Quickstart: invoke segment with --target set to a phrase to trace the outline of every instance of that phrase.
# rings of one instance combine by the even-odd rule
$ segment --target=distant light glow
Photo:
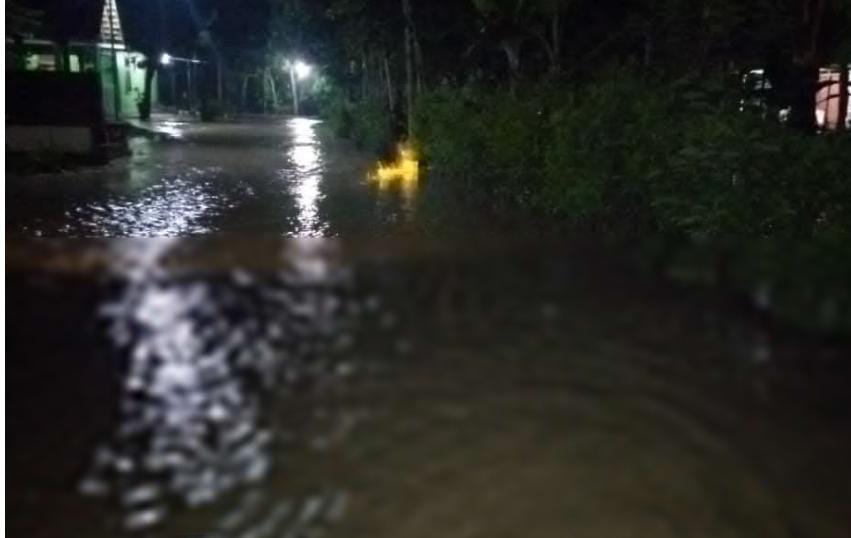
[[[166,52],[164,52],[160,57],[160,63],[165,66],[171,65],[172,61],[172,56]]]
[[[312,66],[298,59],[294,64],[294,69],[296,74],[299,79],[304,79],[311,75],[312,70]]]

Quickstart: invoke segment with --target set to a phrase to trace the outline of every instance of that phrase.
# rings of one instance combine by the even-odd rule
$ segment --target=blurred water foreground
[[[9,536],[442,536],[688,536],[847,537],[851,531],[851,393],[848,345],[788,332],[757,309],[660,278],[596,247],[537,239],[417,240],[252,239],[223,237],[206,239],[66,240],[9,239],[7,250],[8,299],[7,398]]]

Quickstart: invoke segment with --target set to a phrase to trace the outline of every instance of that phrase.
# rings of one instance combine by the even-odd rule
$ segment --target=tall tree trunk
[[[562,25],[561,13],[557,11],[550,15],[549,23],[541,32],[534,32],[534,36],[538,41],[541,47],[547,55],[549,73],[552,77],[560,74],[562,67],[561,57]],[[519,71],[519,56],[513,60],[509,58],[509,62],[513,61],[517,62]],[[502,47],[505,49],[505,42]],[[519,51],[519,44],[516,45]]]
[[[57,69],[57,71],[70,72],[70,48],[67,38],[57,42],[55,53],[55,58]]]
[[[170,106],[176,110],[178,109],[178,104],[177,81],[177,74],[175,69],[171,69],[170,72],[171,99]]]
[[[293,102],[293,115],[298,116],[300,112],[299,94],[298,89],[297,78],[294,66],[291,65],[289,70],[290,78],[291,90]]]
[[[151,115],[152,101],[153,79],[156,72],[155,64],[149,57],[146,62],[143,91],[139,105],[138,104],[140,120],[144,121],[148,121]]]
[[[412,9],[410,0],[401,0],[402,4],[402,10],[405,21],[404,42],[406,78],[406,102],[407,136],[409,140],[413,139],[414,132],[413,115],[415,92],[415,70],[414,31]]]
[[[821,31],[827,0],[801,0],[801,10],[796,39],[796,47],[790,72],[790,109],[789,122],[790,126],[806,132],[816,131],[815,98],[818,86],[819,68],[819,46],[821,35]]]
[[[366,101],[369,97],[369,66],[368,62],[367,53],[364,49],[361,56],[361,86],[362,100]]]
[[[551,64],[550,68],[551,74],[556,75],[560,74],[561,70],[561,41],[562,37],[561,32],[561,14],[557,12],[553,16],[551,23],[551,33],[552,45]]]
[[[187,109],[191,114],[194,104],[194,89],[192,72],[195,64],[189,63],[187,66],[187,72],[186,70],[187,78]]]
[[[406,25],[404,34],[405,44],[406,89],[406,103],[407,135],[409,140],[413,138],[413,123],[412,119],[414,100],[414,77],[413,38],[410,27]]]
[[[220,55],[217,55],[217,63],[216,67],[217,69],[216,73],[217,79],[217,99],[220,107],[224,106],[223,105],[223,65],[222,60]]]
[[[371,89],[370,94],[370,100],[381,102],[384,90],[383,69],[381,65],[381,59],[379,53],[374,52],[370,54],[370,73],[374,73],[374,77],[370,86]]]
[[[272,74],[271,69],[267,69],[267,74],[270,86],[272,97],[273,106],[276,112],[279,105],[278,93],[275,81],[274,75]]]
[[[519,40],[514,39],[510,40],[505,40],[500,44],[505,54],[509,70],[509,76],[510,90],[513,96],[516,92],[517,86],[520,76],[520,44]]]
[[[248,83],[249,81],[250,75],[246,73],[247,74],[243,74],[243,77],[241,93],[241,107],[244,112],[247,108]]]
[[[790,72],[789,103],[790,109],[787,123],[794,128],[806,132],[814,132],[817,127],[815,108],[815,99],[818,86],[818,67],[811,65],[803,65],[795,63]]]
[[[414,39],[415,61],[416,84],[417,94],[419,95],[423,93],[424,89],[424,83],[423,79],[424,75],[424,64],[423,55],[419,38],[414,30]]]
[[[383,68],[387,94],[388,107],[392,115],[396,108],[395,93],[390,66],[389,57],[386,50],[383,50]]]

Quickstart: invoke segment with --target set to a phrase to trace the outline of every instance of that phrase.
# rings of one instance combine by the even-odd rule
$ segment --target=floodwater
[[[849,348],[788,335],[763,318],[730,302],[632,270],[631,264],[598,247],[530,233],[496,234],[488,223],[437,238],[425,233],[427,184],[382,192],[365,178],[371,163],[350,147],[324,138],[317,123],[299,120],[212,128],[175,126],[181,141],[135,140],[136,155],[105,170],[9,180],[16,201],[7,206],[7,531],[9,536],[280,537],[320,536],[847,537],[851,532],[851,408]]]
[[[159,124],[160,138],[131,137],[131,157],[115,161],[104,167],[10,179],[7,183],[7,233],[47,237],[173,237],[219,233],[258,233],[305,237],[387,233],[387,227],[399,232],[412,223],[415,189],[369,182],[368,176],[375,163],[346,143],[336,140],[323,130],[317,119],[299,118],[209,125],[172,121]]]

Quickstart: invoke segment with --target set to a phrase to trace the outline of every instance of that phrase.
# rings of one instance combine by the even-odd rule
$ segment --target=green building
[[[146,59],[144,54],[131,50],[124,40],[121,23],[115,0],[105,0],[101,16],[99,34],[95,40],[89,41],[73,40],[61,45],[54,41],[31,36],[14,38],[7,35],[6,44],[6,69],[20,69],[34,71],[96,72],[100,74],[102,90],[104,118],[113,121],[139,117],[138,103],[143,99]],[[152,82],[152,105],[157,103],[157,86],[155,78]]]

